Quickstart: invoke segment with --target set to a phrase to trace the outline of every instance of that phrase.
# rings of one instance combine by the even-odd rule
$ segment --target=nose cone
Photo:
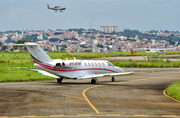
[[[120,73],[124,72],[125,71],[121,68],[115,66],[117,72]]]

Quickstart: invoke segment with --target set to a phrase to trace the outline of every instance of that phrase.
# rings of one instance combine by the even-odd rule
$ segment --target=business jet
[[[163,54],[165,57],[166,49],[153,49],[150,47],[146,50],[147,52],[156,53]]]
[[[76,58],[73,59],[75,60],[71,60],[65,59],[67,60],[56,59],[52,60],[37,43],[29,42],[25,42],[25,44],[16,44],[19,45],[25,45],[33,60],[35,64],[33,65],[38,68],[40,69],[32,69],[30,70],[35,71],[43,74],[44,75],[45,75],[57,78],[57,82],[60,83],[61,83],[64,78],[71,79],[75,79],[73,80],[80,79],[91,78],[91,84],[95,84],[98,80],[97,77],[102,77],[108,75],[110,75],[111,81],[115,82],[115,77],[113,76],[117,75],[130,74],[134,72],[123,72],[125,71],[121,68],[114,66],[111,62],[103,60],[76,60]]]
[[[55,12],[60,11],[61,12],[65,10],[67,8],[59,6],[51,7],[50,8],[49,4],[47,4],[47,8],[50,9],[55,10]]]

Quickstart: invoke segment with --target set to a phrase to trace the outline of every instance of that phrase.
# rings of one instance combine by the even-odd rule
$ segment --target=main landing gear
[[[63,79],[62,77],[58,78],[57,79],[57,83],[61,83]]]
[[[95,84],[97,80],[100,84],[100,81],[96,78],[92,78],[91,83],[91,84]]]
[[[97,80],[100,84],[100,81],[96,78],[92,78],[91,83],[92,84],[96,84],[96,82]],[[115,81],[115,77],[113,76],[111,76],[111,81],[114,82]]]
[[[113,75],[111,78],[112,82],[116,81],[115,80],[115,77]]]

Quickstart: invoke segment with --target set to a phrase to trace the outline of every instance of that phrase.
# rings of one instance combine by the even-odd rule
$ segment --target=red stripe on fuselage
[[[100,68],[91,68],[77,69],[70,69],[58,68],[47,65],[40,63],[34,62],[44,68],[51,70],[60,71],[77,71],[90,70],[103,70],[110,71],[115,73],[119,73],[113,70],[106,69]]]

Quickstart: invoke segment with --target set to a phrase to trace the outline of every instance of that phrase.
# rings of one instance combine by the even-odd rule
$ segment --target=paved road
[[[132,117],[180,117],[180,103],[166,96],[163,92],[170,83],[180,80],[180,69],[172,68],[174,69],[162,68],[164,69],[152,68],[125,68],[126,71],[132,70],[136,72],[136,73],[132,75],[116,76],[116,82],[111,82],[109,77],[99,78],[101,82],[94,85],[90,84],[90,79],[80,80],[64,80],[62,84],[59,84],[54,81],[25,82],[9,83],[0,83],[0,118],[7,116],[12,118],[23,117],[29,117],[27,118],[36,117],[75,117],[75,118],[80,117]]]
[[[147,56],[142,57],[144,56],[126,56],[124,57],[105,57],[99,58],[97,59],[108,60],[127,60],[132,59],[132,61],[141,61],[146,59],[147,61]],[[180,61],[180,59],[177,58],[180,57],[180,54],[175,54],[177,55],[166,55],[165,57],[171,58],[170,59],[170,61]],[[165,62],[165,59],[164,60]]]

